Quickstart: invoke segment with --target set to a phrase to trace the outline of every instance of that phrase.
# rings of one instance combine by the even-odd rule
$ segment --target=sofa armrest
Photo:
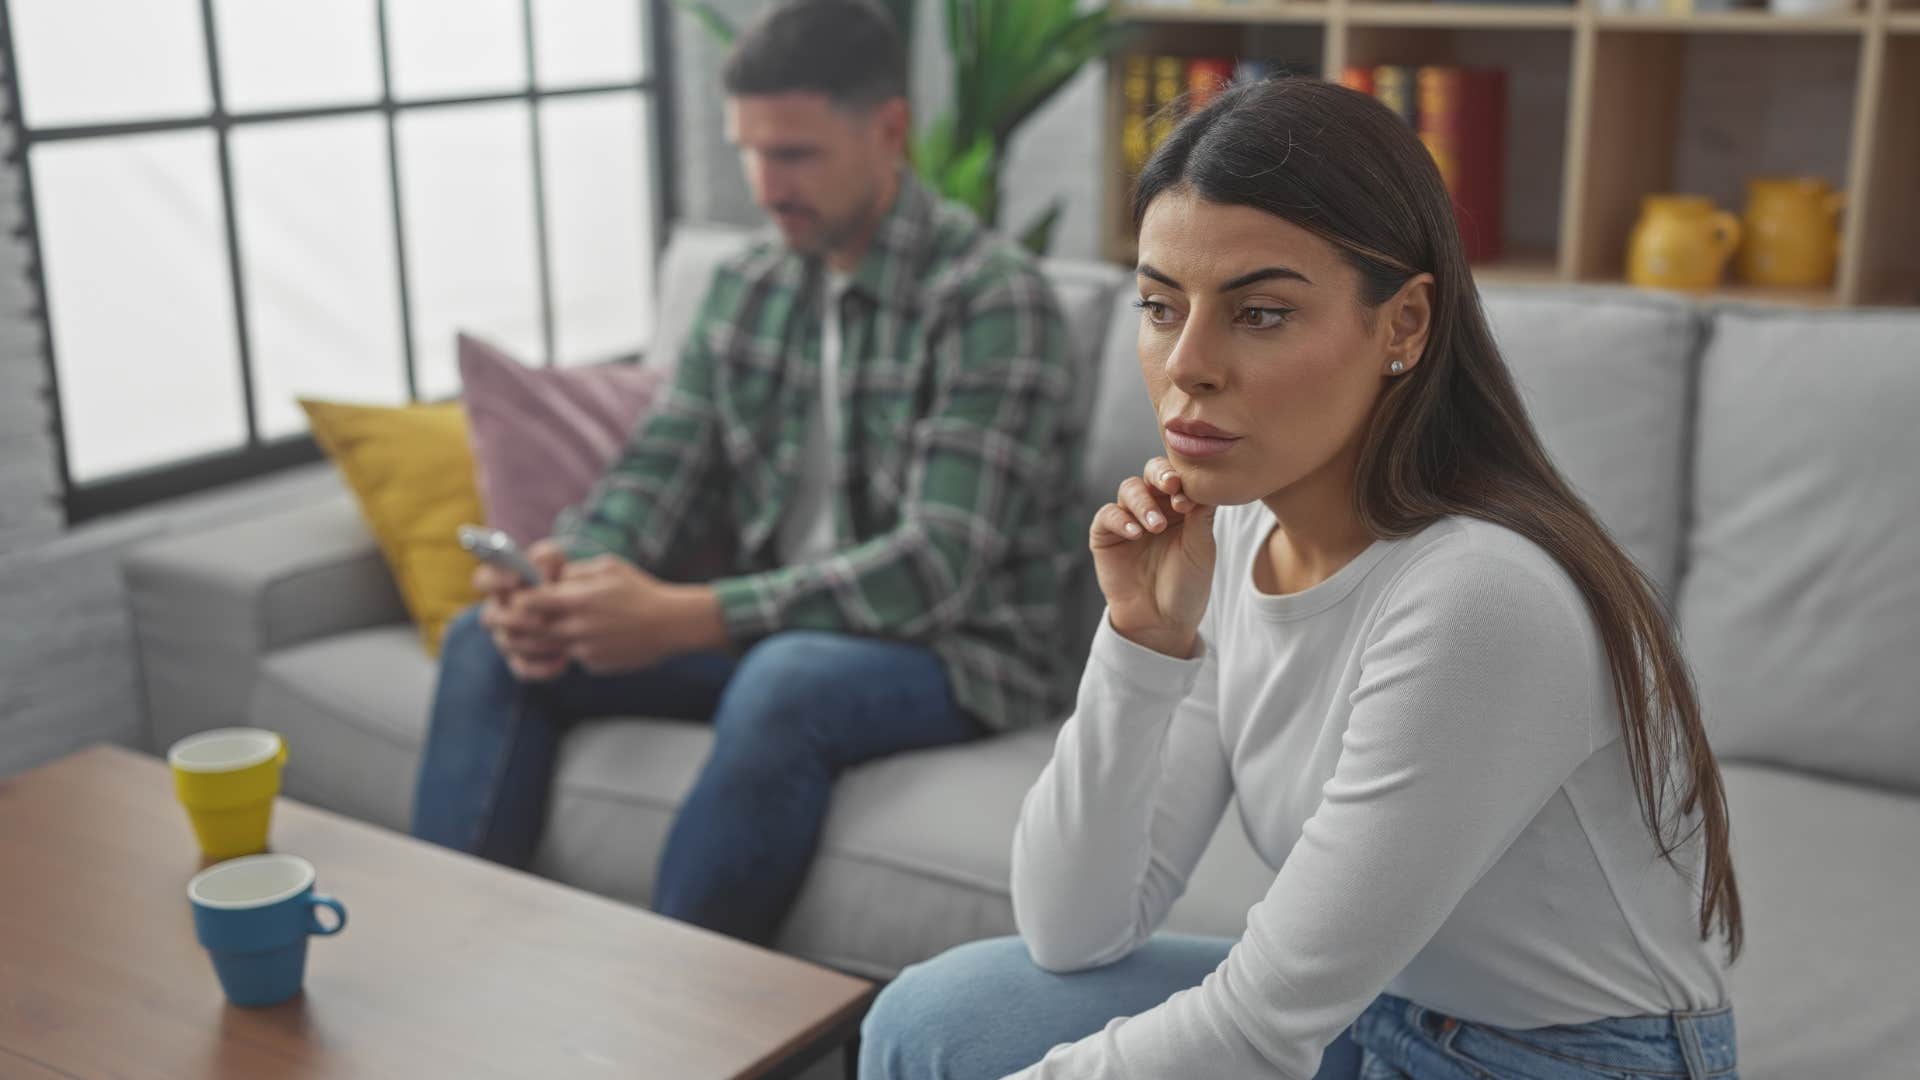
[[[390,575],[350,496],[343,494],[205,531],[170,536],[132,551],[123,564],[150,745],[158,751],[185,734],[214,727],[247,723],[247,707],[260,660],[275,650],[356,629],[402,621],[408,618]]]

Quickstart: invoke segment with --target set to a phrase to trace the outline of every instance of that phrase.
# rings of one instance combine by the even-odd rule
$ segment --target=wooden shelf
[[[1495,262],[1474,264],[1471,268],[1476,281],[1481,284],[1557,284],[1562,282],[1557,255],[1550,251],[1517,251]]]
[[[1184,7],[1162,7],[1133,4],[1113,4],[1112,8],[1116,18],[1128,21],[1156,23],[1222,23],[1240,25],[1323,23],[1331,16],[1332,4],[1303,0],[1303,2],[1290,2],[1225,6],[1199,5]]]
[[[1353,25],[1391,27],[1484,29],[1536,29],[1571,28],[1578,22],[1579,14],[1572,6],[1502,4],[1469,4],[1382,2],[1346,3],[1344,10],[1348,21]]]
[[[1596,16],[1595,21],[1600,29],[1610,31],[1685,33],[1779,34],[1863,34],[1870,25],[1869,17],[1861,15],[1810,17],[1791,17],[1756,11],[1738,11],[1687,15],[1646,14],[1604,14]]]
[[[1264,57],[1335,79],[1347,65],[1429,65],[1504,68],[1510,85],[1504,240],[1513,255],[1472,269],[1478,283],[1607,284],[1622,287],[1629,237],[1647,195],[1680,190],[1701,193],[1741,214],[1747,177],[1766,174],[1819,175],[1846,195],[1840,263],[1833,288],[1784,291],[1733,284],[1706,294],[1710,301],[1817,307],[1920,306],[1920,144],[1909,104],[1920,100],[1920,0],[1860,0],[1858,13],[1802,18],[1755,10],[1686,14],[1601,12],[1597,0],[1562,6],[1411,0],[1255,0],[1241,4],[1196,0],[1197,6],[1177,8],[1116,3],[1115,11],[1140,27],[1133,51],[1147,55]],[[1135,251],[1130,226],[1118,208],[1125,195],[1121,161],[1122,82],[1119,63],[1109,65],[1107,199],[1101,246],[1108,257],[1130,265]]]

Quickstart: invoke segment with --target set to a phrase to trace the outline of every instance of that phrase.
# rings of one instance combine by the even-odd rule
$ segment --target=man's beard
[[[821,226],[812,237],[801,243],[797,243],[790,237],[788,241],[790,247],[804,255],[822,256],[839,249],[859,233],[861,229],[871,218],[874,208],[873,194],[871,190],[856,208],[843,217],[833,221],[829,221],[809,212],[810,216],[821,222]]]

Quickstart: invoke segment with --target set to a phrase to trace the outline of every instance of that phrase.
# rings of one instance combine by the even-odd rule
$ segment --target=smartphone
[[[523,585],[536,586],[544,584],[542,576],[510,536],[500,530],[466,523],[458,527],[458,539],[461,547],[483,561],[519,576]]]

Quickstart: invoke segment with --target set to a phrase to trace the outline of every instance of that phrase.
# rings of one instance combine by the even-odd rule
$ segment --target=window
[[[46,335],[67,512],[70,522],[314,458],[297,395],[394,404],[457,394],[454,333],[468,330],[544,364],[592,363],[637,353],[651,332],[652,272],[666,212],[660,134],[660,49],[651,43],[662,0],[0,0],[0,33]]]

